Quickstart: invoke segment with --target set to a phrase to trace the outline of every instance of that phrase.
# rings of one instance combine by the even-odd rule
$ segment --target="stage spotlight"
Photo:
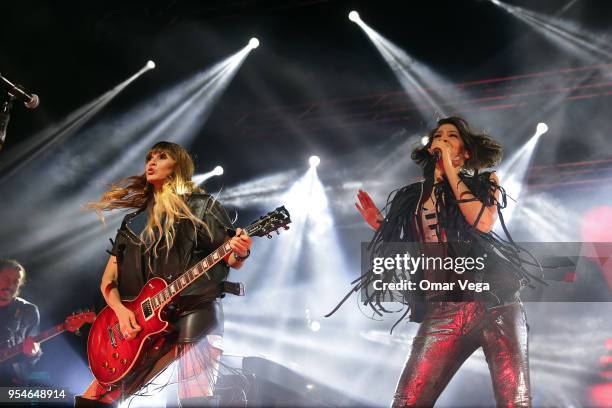
[[[154,69],[156,66],[155,62],[151,60],[149,60],[146,65],[147,68],[150,69]]]
[[[358,22],[360,19],[359,13],[358,12],[353,10],[348,15],[349,20],[353,21],[354,22]]]
[[[320,330],[321,326],[319,322],[317,321],[312,321],[309,327],[314,332],[318,332]]]
[[[309,163],[311,167],[317,167],[320,163],[320,159],[318,156],[314,155],[309,158]]]
[[[423,119],[429,118],[435,113],[446,117],[446,110],[442,102],[443,98],[438,90],[445,88],[450,90],[451,84],[424,64],[417,61],[404,50],[390,41],[363,21],[355,10],[349,13],[349,19],[354,22],[361,28],[371,41],[395,75]],[[457,93],[455,97],[459,100],[464,98],[463,92],[452,86]]]
[[[539,136],[543,135],[544,134],[548,131],[548,127],[546,123],[541,122],[539,123],[538,124],[536,130],[536,135]]]
[[[251,38],[248,44],[248,46],[252,49],[254,49],[258,47],[260,43],[258,39],[254,37],[252,38]]]
[[[0,166],[0,182],[8,178],[17,171],[33,161],[38,155],[55,146],[61,145],[60,141],[64,140],[78,132],[85,124],[106,106],[121,92],[142,75],[149,70],[148,63],[137,72],[105,93],[73,112],[59,124],[45,128],[12,151],[12,156],[8,159],[5,157]],[[49,183],[44,186],[52,188],[53,184]],[[89,145],[87,153],[93,152]],[[42,190],[38,189],[37,193],[42,195]],[[78,157],[75,153],[74,157]]]
[[[504,214],[504,218],[506,225],[510,224],[513,218],[513,214],[516,207],[516,203],[520,198],[522,191],[528,175],[528,170],[536,150],[537,144],[541,136],[548,131],[548,126],[544,123],[537,123],[536,131],[532,137],[502,165],[498,172],[500,178],[508,196],[512,198],[508,203]],[[501,233],[501,225],[498,223],[495,227],[497,233]]]
[[[223,175],[224,171],[223,167],[217,165],[214,169],[208,172],[201,174],[197,174],[192,177],[193,182],[197,185],[200,185],[213,177]]]
[[[425,146],[428,144],[429,140],[429,136],[423,136],[421,139],[421,143],[424,147]]]

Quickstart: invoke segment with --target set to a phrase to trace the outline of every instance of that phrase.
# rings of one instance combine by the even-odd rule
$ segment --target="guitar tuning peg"
[[[288,226],[284,226],[284,228],[283,226],[284,230],[288,230],[291,228]]]
[[[277,235],[280,235],[280,231],[278,230],[276,230]]]
[[[272,235],[270,234],[268,234],[266,235],[268,239],[272,239]]]

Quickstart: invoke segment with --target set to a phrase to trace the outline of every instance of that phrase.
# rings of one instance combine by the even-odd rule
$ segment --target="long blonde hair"
[[[158,248],[161,243],[165,244],[167,256],[174,243],[176,232],[175,223],[183,219],[190,220],[195,230],[198,224],[205,228],[209,236],[213,236],[207,224],[196,217],[191,211],[185,200],[187,196],[195,192],[204,192],[191,181],[194,171],[194,163],[188,152],[180,145],[169,142],[158,142],[147,152],[146,161],[148,161],[153,153],[166,153],[175,160],[175,167],[173,173],[165,180],[162,188],[154,192],[153,185],[147,182],[146,175],[132,176],[111,185],[110,190],[104,192],[98,202],[88,203],[85,207],[96,211],[104,221],[103,211],[132,208],[149,211],[148,223],[139,236],[145,244],[148,252],[150,249],[156,258],[158,254]],[[148,204],[153,202],[152,207]]]

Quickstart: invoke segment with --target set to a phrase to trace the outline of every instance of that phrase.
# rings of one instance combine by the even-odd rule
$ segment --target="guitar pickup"
[[[153,309],[151,304],[151,300],[152,299],[148,298],[146,300],[141,303],[142,312],[146,322],[149,318],[153,316]]]

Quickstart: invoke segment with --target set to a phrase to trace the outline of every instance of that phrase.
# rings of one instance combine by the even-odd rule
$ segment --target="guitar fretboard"
[[[174,281],[154,296],[150,298],[153,311],[161,308],[188,286],[203,275],[208,279],[211,279],[208,273],[209,269],[224,258],[228,254],[233,251],[230,244],[226,242]],[[249,236],[254,231],[258,229],[258,224],[257,222],[245,228],[244,230]]]
[[[65,331],[65,327],[64,322],[60,324],[56,325],[42,332],[34,337],[34,341],[37,342],[43,342],[48,340],[60,334],[64,331]]]
[[[178,278],[157,294],[151,298],[153,308],[156,309],[164,305],[175,296],[201,276],[204,275],[209,279],[208,270],[226,256],[231,250],[229,243],[227,243],[210,254],[208,256]]]

